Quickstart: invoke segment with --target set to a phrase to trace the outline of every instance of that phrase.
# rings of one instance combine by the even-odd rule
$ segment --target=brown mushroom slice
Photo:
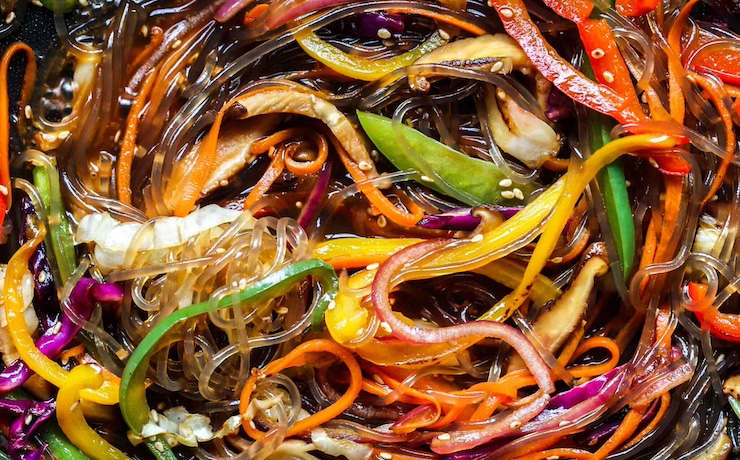
[[[495,143],[505,152],[520,161],[529,168],[540,168],[545,161],[556,156],[561,146],[559,136],[549,124],[522,108],[502,91],[498,91],[498,98],[493,90],[488,90],[485,99],[486,109],[488,113],[488,124]]]
[[[607,273],[609,269],[608,262],[602,255],[595,254],[584,262],[583,266],[573,282],[569,290],[564,293],[553,307],[539,315],[533,325],[533,333],[545,348],[554,353],[563,345],[580,324],[588,306],[588,300],[595,283],[596,278]],[[518,355],[513,355],[506,372],[511,372],[522,369],[526,369],[526,365]]]
[[[414,62],[414,65],[433,64],[442,64],[479,70],[484,70],[502,74],[507,74],[514,70],[520,71],[526,74],[530,74],[533,68],[531,63],[520,47],[512,38],[505,34],[495,34],[468,38],[454,41],[444,45],[426,54]],[[411,88],[425,91],[429,89],[429,84],[423,76],[411,76],[408,81]]]
[[[269,88],[249,93],[237,100],[230,111],[238,118],[248,118],[258,115],[274,113],[292,114],[301,115],[320,120],[325,123],[356,164],[370,177],[377,177],[377,172],[365,142],[348,118],[332,104],[314,93],[285,86],[281,87]]]
[[[736,399],[740,399],[740,373],[734,374],[727,378],[723,384],[723,392],[728,396],[730,396]]]
[[[227,185],[229,180],[245,167],[251,164],[256,157],[251,152],[252,143],[259,139],[269,135],[276,129],[281,120],[280,116],[265,116],[247,120],[229,120],[224,122],[219,132],[213,164],[207,180],[201,192],[201,197],[205,196],[217,188]],[[173,176],[176,180],[190,170],[192,162],[197,160],[197,155],[200,143],[198,143],[176,164]]]
[[[514,70],[529,72],[532,68],[532,64],[514,39],[505,34],[497,34],[493,35],[486,35],[458,40],[444,45],[426,54],[414,62],[414,65],[421,64],[447,64],[466,67],[481,68],[491,70],[496,73],[507,74]]]

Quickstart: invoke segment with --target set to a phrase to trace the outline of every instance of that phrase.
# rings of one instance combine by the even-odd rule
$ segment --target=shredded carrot
[[[263,4],[259,4],[254,7],[247,12],[244,17],[243,22],[244,25],[248,25],[253,22],[266,11],[270,4],[268,2]]]
[[[147,61],[154,52],[162,43],[164,36],[163,29],[157,26],[153,26],[149,31],[149,42],[141,53],[136,56],[129,68],[134,71],[140,67],[143,63]]]
[[[80,344],[66,350],[62,351],[58,357],[59,360],[64,364],[71,358],[77,357],[85,352],[84,344]]]
[[[357,184],[359,190],[365,195],[372,205],[376,207],[386,218],[399,225],[410,227],[415,225],[424,215],[423,210],[417,205],[412,202],[411,212],[402,211],[392,203],[383,195],[381,191],[367,182],[368,178],[359,166],[353,161],[339,142],[332,138],[332,143],[345,167]]]
[[[306,175],[313,174],[319,171],[328,157],[328,144],[324,136],[314,131],[304,128],[289,128],[278,132],[254,142],[250,149],[252,154],[261,154],[267,152],[270,148],[288,141],[306,138],[311,139],[317,148],[317,154],[316,158],[310,161],[299,161],[292,159],[297,147],[297,143],[287,146],[285,158],[285,165],[291,173],[299,175]]]
[[[725,129],[726,141],[724,152],[725,156],[722,160],[718,168],[710,186],[703,200],[704,205],[715,195],[721,186],[731,161],[734,157],[734,152],[736,145],[736,138],[734,130],[734,126],[731,114],[724,103],[724,98],[728,96],[721,86],[712,80],[698,74],[691,74],[698,85],[704,89],[709,95],[708,99],[712,101],[723,123]]]
[[[612,452],[631,437],[637,429],[642,419],[645,412],[644,408],[640,407],[641,408],[631,408],[630,410],[624,418],[617,429],[601,447],[595,452],[594,457],[596,459],[604,459]]]
[[[279,146],[278,150],[273,148],[271,153],[272,159],[267,169],[263,175],[258,181],[248,195],[244,203],[244,209],[248,209],[258,201],[269,189],[275,180],[282,174],[285,164],[285,148]]]
[[[389,9],[388,12],[391,13],[395,12],[405,14],[414,14],[428,17],[436,21],[444,23],[478,36],[486,34],[488,32],[466,21],[460,20],[453,16],[423,9],[411,8],[398,9],[400,10]]]
[[[130,182],[131,178],[131,171],[136,149],[136,142],[141,114],[152,88],[159,70],[154,69],[146,78],[132,104],[127,118],[126,127],[122,140],[119,154],[117,160],[116,184],[119,201],[130,205],[132,193]]]
[[[347,390],[334,404],[298,421],[288,429],[286,436],[290,436],[307,431],[331,420],[349,408],[361,391],[362,383],[362,371],[352,353],[336,343],[325,339],[316,339],[307,342],[303,342],[284,357],[271,362],[262,370],[253,370],[242,391],[239,410],[243,418],[250,405],[250,397],[256,386],[258,380],[268,376],[274,375],[287,368],[295,367],[313,362],[326,353],[333,355],[344,363],[348,368],[351,381]],[[242,424],[246,433],[254,439],[261,439],[265,434],[250,426],[251,419],[244,418]]]
[[[620,350],[615,340],[607,337],[597,336],[593,336],[583,341],[576,350],[574,354],[575,357],[581,356],[588,351],[598,348],[603,348],[609,351],[611,355],[609,360],[600,364],[595,364],[575,366],[568,369],[574,377],[578,378],[585,377],[589,377],[603,374],[613,369],[618,363],[620,355]]]
[[[665,52],[668,58],[669,78],[669,103],[671,116],[679,123],[683,123],[685,115],[685,98],[681,87],[680,80],[684,75],[683,67],[680,60],[681,50],[681,37],[685,23],[692,8],[699,0],[689,0],[682,9],[673,24],[668,34],[667,39],[670,48]]]
[[[628,448],[636,444],[655,429],[665,415],[670,404],[671,397],[669,393],[668,392],[661,394],[660,401],[660,406],[658,412],[648,425],[636,435],[630,441],[624,445],[624,448]]]
[[[481,421],[490,418],[498,407],[501,405],[503,398],[497,395],[492,395],[487,397],[483,402],[479,404],[472,416],[470,417],[470,421]]]
[[[9,46],[5,52],[0,63],[0,186],[4,187],[0,191],[0,201],[3,207],[0,217],[0,225],[4,220],[6,210],[10,208],[12,201],[11,192],[12,188],[10,174],[9,141],[10,137],[9,126],[10,112],[8,90],[8,72],[11,59],[19,52],[25,52],[27,59],[26,70],[20,100],[20,106],[25,107],[29,101],[34,85],[36,77],[36,63],[34,51],[27,45],[19,42]]]

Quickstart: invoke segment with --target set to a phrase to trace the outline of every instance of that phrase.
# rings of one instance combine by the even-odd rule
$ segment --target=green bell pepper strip
[[[179,460],[178,458],[171,449],[169,445],[162,436],[158,436],[153,440],[149,439],[145,440],[145,444],[154,456],[156,460]],[[159,450],[160,447],[163,450]]]
[[[90,460],[90,458],[81,451],[73,444],[69,440],[54,420],[50,419],[40,427],[34,436],[39,443],[47,445],[49,450],[51,451],[55,458],[67,460]],[[31,399],[30,395],[21,390],[16,390],[4,396],[9,399],[18,400],[24,400]]]
[[[425,54],[443,45],[447,42],[438,32],[434,32],[428,39],[415,48],[403,54],[387,59],[371,60],[358,56],[351,55],[344,52],[324,41],[314,33],[310,31],[302,31],[294,34],[295,40],[304,51],[313,58],[339,73],[359,80],[368,81],[378,80],[396,70],[410,65]]]
[[[41,0],[42,5],[48,9],[54,12],[67,13],[71,12],[77,4],[77,0]]]
[[[728,402],[732,410],[739,419],[740,419],[740,401],[731,396],[728,397]]]
[[[471,206],[487,204],[523,205],[527,201],[503,198],[502,192],[512,192],[517,187],[526,197],[539,186],[535,183],[512,183],[511,187],[503,187],[500,182],[508,178],[494,163],[471,157],[427,136],[413,128],[402,124],[395,126],[392,119],[374,114],[358,111],[357,115],[365,132],[381,153],[399,170],[414,170],[431,178],[435,175],[446,183],[442,185],[436,181],[427,181],[422,178],[417,179],[418,182],[434,190],[447,195]],[[404,139],[400,140],[396,137],[396,129],[400,129]]]
[[[597,173],[596,179],[599,185],[608,223],[612,232],[624,279],[627,280],[632,270],[635,254],[635,229],[622,161],[618,158]],[[595,152],[611,141],[610,133],[614,123],[610,118],[601,114],[588,109],[588,132],[591,151]],[[584,60],[583,73],[593,79],[593,69],[588,61]]]
[[[73,240],[69,222],[64,211],[61,196],[61,192],[57,170],[50,161],[44,161],[43,165],[37,165],[33,170],[33,179],[47,213],[49,222],[49,232],[47,236],[47,245],[51,247],[55,256],[56,264],[59,272],[61,285],[67,281],[77,265],[76,260]]]
[[[131,355],[124,369],[120,386],[120,409],[125,421],[135,433],[140,434],[143,426],[147,423],[150,411],[146,397],[145,386],[146,373],[150,359],[157,350],[157,345],[164,336],[177,325],[188,319],[210,312],[230,307],[233,303],[232,296],[228,295],[216,300],[214,299],[187,307],[170,314],[151,329]],[[317,319],[321,319],[330,302],[334,300],[338,290],[338,279],[332,267],[321,261],[312,259],[297,262],[268,275],[242,291],[238,295],[241,302],[257,302],[285,294],[299,281],[310,276],[315,278],[321,285],[323,292],[320,297],[313,318],[314,325]]]

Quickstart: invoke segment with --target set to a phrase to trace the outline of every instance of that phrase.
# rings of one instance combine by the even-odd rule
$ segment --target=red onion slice
[[[410,343],[419,344],[431,344],[444,343],[462,339],[491,337],[499,339],[512,346],[524,360],[540,388],[547,394],[554,392],[554,385],[549,368],[543,358],[521,332],[511,326],[491,321],[480,321],[439,328],[423,328],[406,324],[393,313],[389,300],[392,279],[407,263],[415,261],[448,244],[450,240],[430,240],[413,245],[398,252],[385,261],[380,267],[373,282],[371,297],[377,315],[390,329],[393,336]]]

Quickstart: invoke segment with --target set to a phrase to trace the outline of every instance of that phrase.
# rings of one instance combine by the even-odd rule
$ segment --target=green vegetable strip
[[[204,302],[181,309],[169,315],[151,329],[134,351],[129,359],[123,372],[120,389],[120,408],[127,425],[139,435],[143,426],[147,423],[150,410],[146,397],[145,381],[149,360],[157,350],[157,344],[173,328],[184,321],[211,311],[227,308],[233,304],[233,296],[227,295],[215,302]],[[313,318],[322,317],[330,302],[335,298],[338,288],[338,279],[332,267],[324,262],[312,259],[297,262],[269,275],[238,293],[239,301],[253,303],[282,295],[289,291],[297,282],[309,276],[313,277],[321,284],[322,292]]]
[[[530,194],[539,185],[535,183],[522,184],[514,182],[511,187],[501,187],[500,182],[508,177],[493,163],[468,156],[412,128],[402,124],[397,127],[402,131],[403,140],[396,139],[393,119],[369,113],[357,111],[357,115],[364,130],[379,151],[400,171],[412,170],[429,175],[425,171],[429,170],[446,182],[444,187],[436,182],[430,182],[419,178],[418,182],[432,189],[472,206],[487,204],[523,205]],[[502,198],[501,191],[513,191],[514,187],[522,190],[525,200]]]
[[[601,193],[606,212],[607,220],[613,236],[624,279],[627,281],[632,270],[635,254],[635,229],[631,206],[621,159],[617,159],[598,172],[596,177]],[[611,141],[610,132],[615,123],[611,118],[588,109],[588,132],[591,151],[596,151]],[[593,80],[593,71],[588,60],[584,60],[583,72]]]
[[[73,444],[69,440],[63,433],[54,419],[50,419],[42,426],[39,429],[35,435],[36,440],[40,443],[48,445],[55,458],[67,460],[90,460],[90,458],[82,452]],[[28,394],[21,390],[16,390],[4,396],[9,399],[16,400],[25,400],[32,399]],[[0,456],[0,460],[6,458]]]
[[[740,401],[729,395],[728,400],[729,404],[731,408],[737,417],[740,419]]]
[[[176,456],[162,436],[157,436],[154,441],[148,439],[144,442],[148,448],[152,453],[156,460],[178,460],[178,457]],[[161,443],[162,451],[157,448],[157,442]]]
[[[48,240],[55,257],[60,277],[59,284],[64,284],[76,267],[76,260],[72,235],[69,222],[63,208],[60,185],[56,168],[50,164],[41,166],[36,166],[33,170],[34,183],[38,190],[48,216],[49,224],[49,233]]]

